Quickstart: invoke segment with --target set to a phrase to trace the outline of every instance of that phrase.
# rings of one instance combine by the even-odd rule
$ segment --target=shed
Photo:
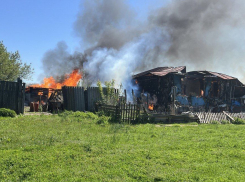
[[[138,86],[141,93],[149,93],[152,97],[154,94],[157,98],[157,104],[160,105],[164,105],[166,109],[168,105],[171,101],[171,88],[174,86],[178,87],[177,88],[177,93],[181,93],[182,86],[181,85],[181,79],[185,77],[186,70],[186,66],[181,66],[177,67],[159,67],[146,71],[137,74],[133,76],[133,78],[135,82]]]

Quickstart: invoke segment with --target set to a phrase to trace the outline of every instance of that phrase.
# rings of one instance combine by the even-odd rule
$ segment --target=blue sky
[[[73,29],[73,23],[75,22],[77,14],[81,5],[81,0],[44,0],[40,1],[34,0],[1,0],[0,13],[0,20],[1,24],[0,31],[0,39],[10,52],[19,51],[23,62],[32,64],[35,72],[32,81],[25,81],[28,82],[39,82],[45,75],[45,71],[42,67],[42,59],[45,52],[54,48],[59,41],[65,41],[69,47],[71,52],[79,48],[79,38],[75,36]],[[166,0],[127,0],[127,2],[132,8],[136,10],[139,19],[147,18],[147,12],[161,6]]]

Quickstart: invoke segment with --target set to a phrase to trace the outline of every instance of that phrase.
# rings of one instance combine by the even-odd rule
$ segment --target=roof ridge
[[[166,67],[159,67],[148,70],[140,73],[136,74],[133,76],[134,78],[145,75],[149,73],[151,74],[158,73],[157,75],[160,76],[164,76],[168,74],[169,73],[173,72],[177,72],[181,71],[186,68],[186,66],[170,67],[164,66]],[[165,73],[163,74],[158,74],[160,73]]]

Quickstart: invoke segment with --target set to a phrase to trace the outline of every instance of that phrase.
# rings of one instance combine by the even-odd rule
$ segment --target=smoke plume
[[[173,0],[162,7],[148,14],[148,20],[141,20],[134,18],[137,14],[130,7],[125,0],[83,0],[81,4],[81,9],[74,24],[74,30],[76,34],[81,41],[82,47],[86,47],[86,49],[81,49],[81,53],[68,54],[66,43],[58,43],[57,47],[53,50],[48,51],[45,55],[43,61],[47,65],[45,69],[51,74],[62,74],[76,67],[82,68],[86,72],[90,81],[95,83],[97,80],[108,81],[114,78],[118,84],[122,83],[124,87],[130,87],[129,83],[132,74],[159,66],[187,66],[187,71],[196,70],[206,70],[215,71],[228,74],[243,79],[243,74],[244,70],[243,59],[245,56],[244,37],[245,19],[244,21],[245,10],[245,6],[242,0]]]
[[[65,42],[58,42],[56,48],[52,50],[47,51],[44,55],[43,60],[43,66],[44,70],[47,75],[45,76],[52,76],[62,82],[65,74],[70,73],[75,69],[81,69],[84,62],[86,58],[84,56],[81,52],[74,52],[73,54],[69,54],[68,47]]]

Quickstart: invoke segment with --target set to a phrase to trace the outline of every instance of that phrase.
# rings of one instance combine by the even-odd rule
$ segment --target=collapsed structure
[[[62,111],[63,107],[63,97],[61,89],[46,88],[38,87],[27,87],[25,90],[25,104],[28,106],[30,106],[30,111],[32,112],[41,110],[44,111],[50,111],[52,112],[61,109]]]
[[[155,97],[158,99],[154,104],[154,110],[161,112],[170,110],[172,105],[178,112],[189,111],[200,112],[198,111],[215,112],[227,111],[234,112],[241,112],[245,110],[244,104],[245,98],[245,86],[236,78],[220,73],[209,71],[196,71],[186,72],[186,66],[181,66],[179,67],[160,67],[153,69],[134,75],[133,78],[135,82],[138,86],[141,93],[148,93],[151,97]]]

